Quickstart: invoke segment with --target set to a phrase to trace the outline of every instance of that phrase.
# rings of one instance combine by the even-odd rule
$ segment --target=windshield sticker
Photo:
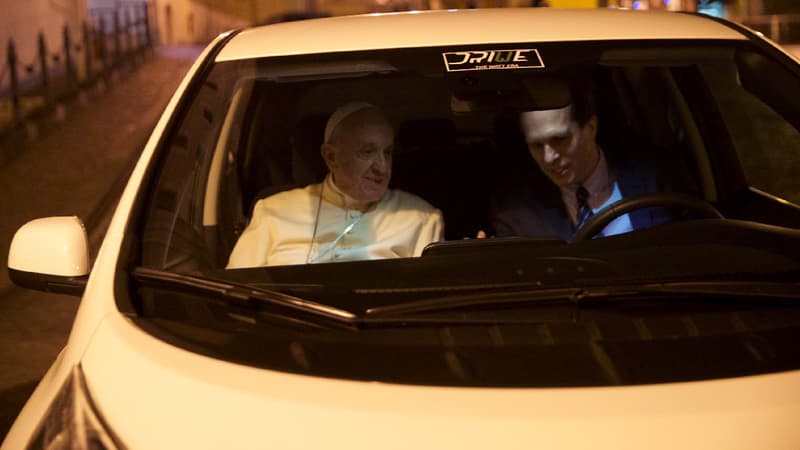
[[[444,62],[447,72],[463,71],[486,70],[532,68],[543,68],[545,67],[539,53],[536,49],[515,49],[513,50],[492,50],[449,52],[443,53]]]

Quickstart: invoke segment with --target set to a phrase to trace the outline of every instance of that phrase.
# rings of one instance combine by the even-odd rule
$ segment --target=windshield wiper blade
[[[800,299],[800,284],[791,282],[747,281],[711,280],[709,281],[672,281],[613,286],[605,288],[588,288],[577,296],[576,301],[595,298],[618,297],[647,294],[714,296],[720,295],[737,298]]]
[[[702,297],[721,296],[741,298],[800,299],[800,283],[729,281],[707,281],[653,282],[649,283],[583,287],[549,288],[522,286],[513,291],[498,292],[497,290],[485,290],[474,293],[441,297],[366,309],[365,319],[406,315],[456,309],[492,306],[509,306],[517,304],[551,304],[558,302],[576,305],[591,300],[610,300],[645,295],[662,295],[666,296],[689,295]],[[508,285],[509,290],[515,286]]]
[[[274,306],[291,310],[315,317],[346,325],[354,325],[357,316],[349,311],[304,299],[277,291],[260,288],[255,288],[247,285],[226,281],[214,280],[197,276],[143,267],[136,267],[132,272],[133,277],[140,281],[157,281],[199,290],[203,292],[219,294],[227,299],[245,306],[251,305],[255,302],[261,305]]]
[[[451,309],[500,305],[510,305],[520,303],[557,301],[576,302],[580,294],[584,292],[583,288],[576,287],[572,288],[524,288],[509,292],[485,291],[474,293],[448,296],[377,307],[367,309],[365,313],[366,318],[428,312]]]

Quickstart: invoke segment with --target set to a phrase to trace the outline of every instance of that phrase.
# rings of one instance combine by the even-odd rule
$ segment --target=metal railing
[[[107,81],[117,69],[127,66],[135,66],[141,59],[145,51],[153,47],[147,2],[110,9],[90,10],[90,19],[82,24],[77,37],[67,24],[63,26],[62,38],[55,50],[47,43],[43,32],[38,32],[36,56],[31,60],[24,60],[19,57],[14,39],[10,38],[7,43],[6,60],[0,62],[0,134],[39,114],[49,111],[59,102],[70,99],[102,80]]]

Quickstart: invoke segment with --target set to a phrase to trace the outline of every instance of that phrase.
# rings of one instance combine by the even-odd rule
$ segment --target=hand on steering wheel
[[[614,219],[635,210],[653,207],[674,207],[698,213],[701,218],[715,218],[720,219],[725,217],[707,201],[689,195],[671,192],[658,192],[656,193],[647,193],[625,198],[592,216],[584,226],[577,231],[573,241],[578,241],[590,239],[603,230]]]

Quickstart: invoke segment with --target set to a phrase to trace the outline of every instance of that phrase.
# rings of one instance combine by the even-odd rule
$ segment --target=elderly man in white
[[[352,102],[339,107],[330,117],[327,123],[321,153],[329,171],[323,182],[275,194],[257,202],[250,223],[241,235],[230,256],[227,268],[235,268],[419,256],[426,244],[442,240],[444,223],[441,212],[419,197],[399,190],[388,189],[392,171],[393,129],[380,109],[370,103]]]

